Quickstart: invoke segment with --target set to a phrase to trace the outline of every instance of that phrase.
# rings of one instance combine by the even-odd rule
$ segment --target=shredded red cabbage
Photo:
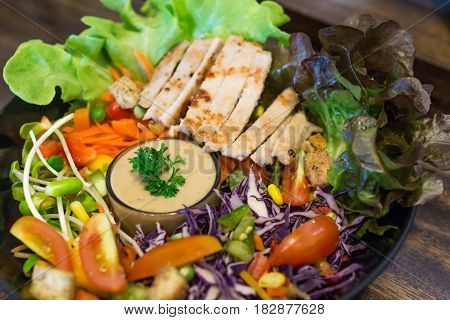
[[[326,275],[321,275],[320,270],[310,265],[295,267],[284,265],[279,267],[279,271],[286,275],[294,285],[315,299],[337,298],[352,287],[361,279],[365,272],[364,264],[352,262],[353,255],[365,249],[365,245],[352,236],[364,222],[365,217],[361,216],[348,223],[342,210],[332,196],[319,189],[314,193],[315,200],[302,207],[292,207],[288,205],[279,206],[261,189],[262,184],[261,180],[256,183],[261,196],[254,199],[264,204],[267,209],[267,216],[260,216],[257,212],[253,212],[255,216],[255,230],[268,248],[273,240],[279,242],[302,224],[318,215],[310,210],[314,204],[327,205],[338,215],[338,222],[340,229],[340,244],[337,250],[327,258],[331,268],[336,271]],[[247,286],[239,277],[239,273],[248,267],[247,263],[234,261],[227,253],[221,252],[205,259],[195,265],[196,275],[191,284],[188,298],[193,300],[208,299],[258,299],[253,289]],[[214,207],[208,207],[201,209],[184,208],[177,213],[186,215],[186,222],[176,230],[185,236],[199,234],[207,234],[217,237],[224,245],[228,240],[231,234],[224,231],[218,223],[218,218],[247,202],[249,185],[248,178],[243,180],[233,192],[217,192],[220,199],[220,204]],[[145,252],[164,242],[167,235],[158,224],[157,230],[145,236],[139,227],[134,238]]]

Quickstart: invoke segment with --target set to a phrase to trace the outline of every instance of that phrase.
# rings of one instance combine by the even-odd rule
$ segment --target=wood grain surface
[[[447,191],[436,200],[418,209],[416,218],[411,232],[399,253],[391,264],[361,295],[361,299],[450,299],[450,255],[448,249],[450,245],[450,201],[447,181]],[[70,34],[80,32],[83,28],[80,18],[85,15],[97,15],[110,18],[115,16],[94,0],[0,0],[0,65],[2,69],[8,58],[12,55],[19,44],[30,39],[39,38],[50,43],[62,42]],[[409,26],[431,12],[437,5],[430,0],[404,0],[400,1],[380,0],[375,1],[331,0],[281,0],[291,8],[296,10],[301,14],[292,14],[293,20],[287,27],[289,31],[302,31],[309,34],[317,45],[316,33],[318,29],[329,23],[339,23],[347,17],[360,12],[368,12],[376,15],[382,19],[396,19],[404,26]],[[415,65],[416,74],[423,82],[435,84],[435,90],[433,96],[433,111],[439,110],[449,113],[450,101],[448,91],[450,80],[450,73],[442,69],[450,69],[450,52],[448,19],[442,18],[446,15],[441,10],[439,14],[423,19],[410,30],[414,36],[419,58]],[[6,104],[12,96],[2,79],[0,85],[0,107]]]

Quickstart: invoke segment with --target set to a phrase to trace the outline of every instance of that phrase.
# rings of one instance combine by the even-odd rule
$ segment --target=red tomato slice
[[[71,154],[76,166],[79,167],[85,166],[96,158],[97,154],[96,149],[88,147],[82,143],[82,140],[66,136],[66,140]]]
[[[75,294],[75,300],[99,300],[99,298],[93,294],[91,294],[91,293],[81,289],[78,289]]]
[[[52,263],[57,268],[66,271],[72,271],[72,261],[69,247],[64,238],[52,227],[46,223],[32,216],[25,216],[15,222],[10,231],[13,235],[24,243],[28,247],[44,259]]]
[[[298,168],[298,160],[290,165],[286,166],[283,171],[282,182],[282,194],[284,203],[289,203],[294,206],[299,206],[303,205],[307,203],[309,198],[309,189],[307,186],[307,182],[303,172],[303,168]]]
[[[43,142],[39,148],[44,158],[46,159],[54,155],[58,155],[62,153],[63,153],[63,149],[61,143],[58,141],[55,141],[47,140]]]
[[[109,120],[118,120],[126,118],[130,118],[133,116],[132,115],[131,111],[127,110],[121,108],[117,102],[114,101],[109,104],[108,105],[106,109],[107,116]]]
[[[127,285],[125,274],[123,269],[119,262],[118,250],[116,244],[115,238],[111,223],[106,215],[102,213],[99,213],[94,215],[86,222],[80,235],[79,246],[80,257],[82,266],[87,277],[91,283],[98,291],[111,293],[120,292],[126,289]]]
[[[259,254],[256,254],[254,258],[250,264],[247,271],[251,274],[250,275],[256,280],[260,280],[259,279],[263,274],[268,272],[270,268],[270,264],[268,258],[262,254],[258,253]]]
[[[125,246],[119,242],[118,241],[117,246],[118,246],[119,258],[121,264],[124,269],[127,276],[130,272],[135,261],[137,257],[137,254],[135,249],[131,246]]]
[[[283,240],[279,245],[275,246],[269,258],[272,265],[278,266],[284,264],[288,264],[295,266],[306,264],[311,264],[324,258],[331,254],[337,248],[339,241],[339,233],[337,225],[333,220],[326,216],[319,216],[308,221],[295,230]]]
[[[205,257],[222,250],[222,246],[218,240],[215,237],[203,235],[199,235],[168,242],[149,251],[136,262],[131,270],[128,279],[132,281],[143,279],[156,275],[160,269],[168,264],[177,267],[193,263]]]

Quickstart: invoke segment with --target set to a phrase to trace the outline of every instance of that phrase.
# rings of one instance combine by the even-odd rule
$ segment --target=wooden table
[[[390,266],[360,296],[364,299],[450,299],[450,255],[448,249],[450,245],[450,201],[448,188],[450,185],[447,181],[447,191],[436,200],[418,209],[416,218],[410,234],[402,248]],[[80,32],[84,27],[79,20],[82,15],[97,15],[110,18],[115,16],[96,1],[88,0],[43,0],[39,1],[25,0],[2,0],[14,8],[9,8],[0,2],[0,65],[3,69],[4,64],[21,42],[36,38],[52,43],[60,42],[70,34]],[[308,33],[316,44],[315,32],[326,23],[340,23],[345,17],[361,12],[373,13],[383,19],[396,19],[404,26],[409,26],[437,7],[429,0],[421,1],[417,0],[401,1],[379,0],[375,1],[327,0],[281,0],[285,5],[300,13],[292,15],[294,20],[288,27],[289,31],[302,31]],[[435,84],[435,91],[433,96],[434,110],[441,110],[449,114],[450,103],[447,86],[450,82],[450,73],[442,69],[450,69],[449,32],[448,23],[449,19],[445,20],[445,15],[441,10],[437,15],[433,15],[413,27],[411,31],[415,37],[419,58],[423,61],[418,61],[415,66],[417,76],[424,82]],[[2,80],[0,87],[0,107],[9,101],[12,96]]]

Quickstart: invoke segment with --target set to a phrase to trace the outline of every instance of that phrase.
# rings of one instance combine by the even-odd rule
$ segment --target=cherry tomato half
[[[319,216],[308,221],[295,230],[289,235],[283,239],[281,243],[274,248],[269,258],[272,265],[278,266],[284,264],[288,264],[295,266],[306,264],[310,264],[320,260],[328,256],[337,248],[339,241],[339,233],[337,225],[333,220],[326,216]]]
[[[298,168],[298,161],[297,161],[285,167],[283,171],[282,182],[282,194],[284,203],[289,203],[294,206],[299,206],[303,205],[307,203],[309,198],[309,189],[307,186],[307,181],[304,175],[303,168]]]
[[[109,120],[118,120],[126,118],[131,118],[131,111],[127,110],[121,108],[117,102],[114,101],[109,104],[108,105],[106,109],[106,113]]]
[[[96,290],[109,293],[120,292],[126,289],[127,285],[125,274],[123,269],[119,262],[119,257],[114,234],[111,223],[105,213],[99,213],[94,215],[86,222],[80,235],[79,246],[79,250],[82,267],[87,277]]]
[[[132,281],[147,278],[155,275],[159,272],[161,268],[169,264],[175,267],[191,264],[207,256],[222,250],[222,246],[218,240],[215,237],[203,235],[197,235],[168,242],[149,251],[136,262],[131,270],[128,279]]]
[[[69,149],[76,166],[79,167],[83,167],[96,158],[97,154],[96,150],[94,148],[88,147],[83,143],[81,139],[79,139],[67,136],[66,139]]]
[[[46,223],[32,216],[25,216],[15,222],[10,231],[13,235],[24,243],[28,247],[44,259],[52,263],[56,268],[67,271],[72,271],[72,262],[69,247],[64,238],[52,227]]]

